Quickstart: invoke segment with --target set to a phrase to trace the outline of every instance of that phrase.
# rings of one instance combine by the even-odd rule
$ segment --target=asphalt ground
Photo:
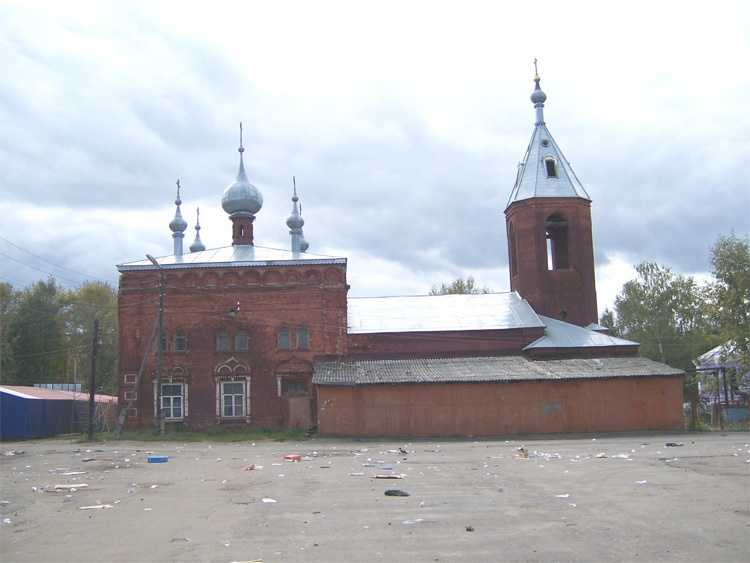
[[[750,436],[746,433],[662,434],[478,440],[426,440],[422,441],[317,439],[303,442],[211,443],[154,443],[123,441],[86,444],[61,439],[0,443],[0,560],[5,561],[218,561],[327,561],[750,561]],[[166,463],[148,463],[148,457],[167,456]],[[385,496],[388,490],[401,491],[409,496]],[[285,455],[299,456],[300,461],[284,461]]]

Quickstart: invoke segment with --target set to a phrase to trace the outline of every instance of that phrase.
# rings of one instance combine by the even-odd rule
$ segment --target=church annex
[[[241,141],[238,177],[223,193],[222,205],[232,223],[232,245],[207,251],[197,233],[189,252],[182,252],[185,229],[178,184],[175,216],[170,224],[174,241],[174,254],[119,265],[120,407],[128,410],[128,427],[171,425],[199,428],[218,425],[234,428],[313,428],[326,435],[423,437],[683,429],[681,371],[638,356],[638,344],[609,336],[597,323],[590,199],[546,127],[543,111],[546,98],[535,75],[535,127],[505,210],[512,291],[498,294],[355,298],[347,297],[346,259],[309,254],[295,188],[289,219],[290,251],[254,246],[253,222],[263,203],[261,192],[249,181],[244,168]]]

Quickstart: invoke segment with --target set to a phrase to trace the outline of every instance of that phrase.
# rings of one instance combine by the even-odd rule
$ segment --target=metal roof
[[[4,385],[0,387],[0,392],[9,394],[20,398],[36,400],[88,400],[89,396],[88,392],[83,393],[26,386],[10,386]],[[115,396],[95,394],[95,402],[117,402],[118,398]]]
[[[505,382],[553,380],[592,379],[630,377],[680,376],[685,372],[642,357],[575,359],[532,361],[520,356],[447,358],[439,359],[394,359],[315,362],[313,370],[313,383],[320,385],[354,386],[359,385],[432,383]]]
[[[543,327],[544,324],[526,301],[521,298],[517,292],[503,293],[425,296],[348,298],[348,334],[481,330],[508,329]]]
[[[607,335],[588,328],[584,328],[551,318],[539,315],[539,317],[545,324],[545,335],[525,347],[523,350],[551,348],[568,348],[603,347],[637,345],[637,343]]]
[[[506,208],[516,201],[534,198],[547,198],[576,197],[591,200],[544,123],[536,123],[533,134],[523,161],[519,166],[517,177]],[[557,177],[548,177],[545,160],[550,157],[555,160],[557,172]]]
[[[304,253],[294,253],[289,250],[273,249],[250,245],[237,245],[177,255],[172,255],[155,258],[160,266],[166,269],[186,268],[253,267],[282,264],[286,265],[339,264],[346,264],[346,258],[340,258],[328,256]],[[121,264],[117,266],[118,271],[147,270],[157,268],[147,259]]]

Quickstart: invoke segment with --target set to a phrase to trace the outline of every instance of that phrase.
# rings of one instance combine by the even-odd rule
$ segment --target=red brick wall
[[[277,375],[306,380],[308,392],[312,395],[311,375],[313,356],[346,353],[346,264],[327,265],[289,265],[243,268],[188,268],[164,271],[164,331],[168,337],[168,349],[163,356],[163,379],[183,373],[188,384],[188,415],[184,423],[190,427],[206,427],[216,423],[216,368],[232,358],[250,370],[250,425],[276,428],[285,427],[288,409],[279,397]],[[123,272],[120,280],[119,303],[120,351],[120,405],[126,405],[125,394],[134,388],[125,383],[124,375],[137,373],[158,312],[158,271]],[[137,416],[129,417],[128,428],[153,426],[154,386],[157,358],[153,349],[147,356],[147,364],[135,404]],[[277,332],[280,327],[291,328],[292,350],[277,350]],[[295,349],[295,330],[301,326],[309,330],[310,349]],[[216,333],[220,327],[230,333],[230,352],[217,352]],[[178,329],[187,333],[187,352],[175,354],[173,337]],[[248,351],[234,350],[234,336],[240,328],[248,333]],[[239,302],[239,309],[233,318],[228,314]],[[246,427],[248,422],[241,421],[235,425]]]
[[[535,198],[512,203],[506,212],[507,231],[511,232],[511,223],[515,231],[517,272],[511,272],[511,288],[528,301],[537,313],[581,326],[598,322],[594,267],[592,230],[590,202],[579,198]],[[559,213],[567,219],[568,229],[570,268],[548,271],[547,257],[546,220],[553,213]],[[562,318],[561,312],[565,312],[567,318]]]
[[[349,387],[320,386],[318,390],[319,411],[318,432],[325,435],[426,437],[435,436],[476,436],[657,430],[679,430],[684,428],[681,379],[677,377],[632,378],[555,381],[530,381],[505,383],[381,385]]]
[[[544,328],[532,328],[528,329],[426,332],[382,334],[354,334],[349,337],[349,354],[381,354],[396,355],[425,354],[429,355],[454,354],[470,354],[475,353],[490,354],[517,353],[525,346],[544,335]]]

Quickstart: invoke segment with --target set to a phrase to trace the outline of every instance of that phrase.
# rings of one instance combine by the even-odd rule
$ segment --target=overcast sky
[[[469,275],[494,291],[509,291],[504,211],[534,126],[533,93],[534,58],[538,58],[547,126],[592,199],[599,313],[635,274],[634,265],[646,259],[702,280],[708,273],[710,248],[720,234],[748,237],[750,222],[749,2],[391,2],[70,2],[0,2],[0,210],[0,278],[18,289],[49,275],[68,288],[94,278],[118,285],[117,264],[173,253],[169,223],[174,215],[175,181],[181,180],[186,249],[194,239],[195,209],[201,207],[201,236],[208,249],[231,245],[231,225],[220,204],[223,191],[235,178],[238,166],[239,122],[243,122],[246,171],[265,199],[255,222],[256,246],[290,248],[286,219],[291,212],[292,176],[296,176],[310,253],[347,257],[351,296],[419,295],[442,282]]]

